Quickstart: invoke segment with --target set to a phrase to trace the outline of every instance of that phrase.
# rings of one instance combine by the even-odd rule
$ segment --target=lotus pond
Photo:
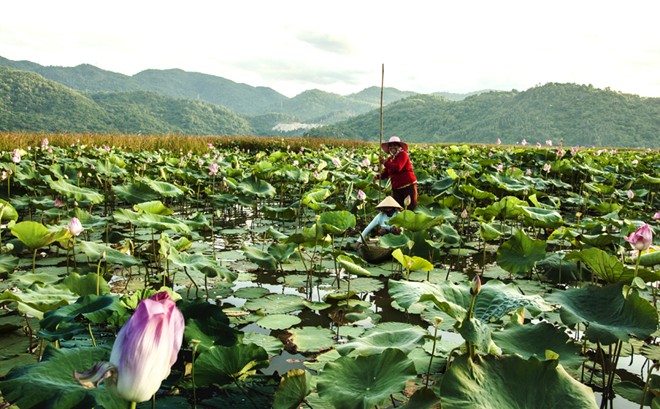
[[[270,139],[257,146],[216,140],[195,149],[133,149],[129,138],[122,144],[66,142],[53,138],[0,151],[0,408],[128,408],[129,403],[115,396],[103,382],[95,388],[83,388],[72,375],[108,358],[118,332],[131,316],[141,300],[166,290],[185,318],[184,342],[171,372],[152,399],[137,407],[180,408],[516,408],[605,408],[657,407],[660,403],[657,284],[660,280],[658,241],[660,152],[656,151],[540,146],[410,146],[421,195],[416,210],[400,212],[392,221],[404,233],[373,238],[380,247],[394,250],[391,259],[373,265],[353,250],[357,235],[376,213],[375,205],[388,193],[389,185],[372,183],[379,153],[375,144],[308,146]],[[3,146],[13,141],[5,134]]]

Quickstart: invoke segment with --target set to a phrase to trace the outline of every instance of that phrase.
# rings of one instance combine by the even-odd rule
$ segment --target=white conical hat
[[[400,210],[404,209],[403,208],[393,197],[389,196],[388,195],[385,199],[380,202],[376,207],[377,208],[390,207],[396,208]]]

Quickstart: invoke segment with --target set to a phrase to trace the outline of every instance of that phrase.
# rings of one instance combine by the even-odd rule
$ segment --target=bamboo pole
[[[380,160],[382,154],[381,148],[383,141],[383,105],[384,83],[384,64],[383,62],[381,73],[381,82],[380,105],[379,132],[379,143],[377,148],[378,150],[378,156]],[[378,188],[379,193],[378,197],[379,202],[381,201],[382,191],[382,186],[379,179]],[[379,169],[379,173],[382,173],[383,166],[379,159]]]

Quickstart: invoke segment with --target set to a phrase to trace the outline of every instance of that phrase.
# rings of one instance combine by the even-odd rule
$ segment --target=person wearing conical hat
[[[416,207],[418,195],[417,190],[417,181],[410,158],[408,154],[408,145],[396,136],[391,136],[388,141],[381,144],[381,149],[390,155],[386,158],[381,158],[381,162],[384,168],[382,172],[374,177],[375,181],[389,178],[392,186],[392,196],[402,207],[412,211]]]
[[[362,232],[356,243],[356,249],[363,244],[363,240],[373,229],[378,228],[378,234],[382,235],[388,233],[398,234],[402,231],[399,227],[388,225],[389,220],[398,214],[403,208],[392,196],[388,196],[375,207],[380,210],[379,212],[370,223]]]

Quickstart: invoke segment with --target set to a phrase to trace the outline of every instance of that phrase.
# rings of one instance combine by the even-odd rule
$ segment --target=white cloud
[[[314,88],[346,95],[381,83],[381,64],[385,63],[385,86],[419,92],[466,92],[482,89],[523,89],[549,82],[573,82],[649,96],[660,96],[660,38],[657,34],[656,7],[652,0],[630,0],[626,3],[595,0],[539,2],[523,0],[444,2],[429,0],[410,0],[406,3],[368,0],[322,3],[299,0],[230,2],[195,0],[185,3],[169,0],[118,0],[107,2],[32,0],[5,4],[0,19],[0,56],[11,59],[25,59],[44,65],[74,66],[86,62],[107,70],[131,75],[145,69],[177,68],[211,74],[256,86],[268,86],[289,96]]]

